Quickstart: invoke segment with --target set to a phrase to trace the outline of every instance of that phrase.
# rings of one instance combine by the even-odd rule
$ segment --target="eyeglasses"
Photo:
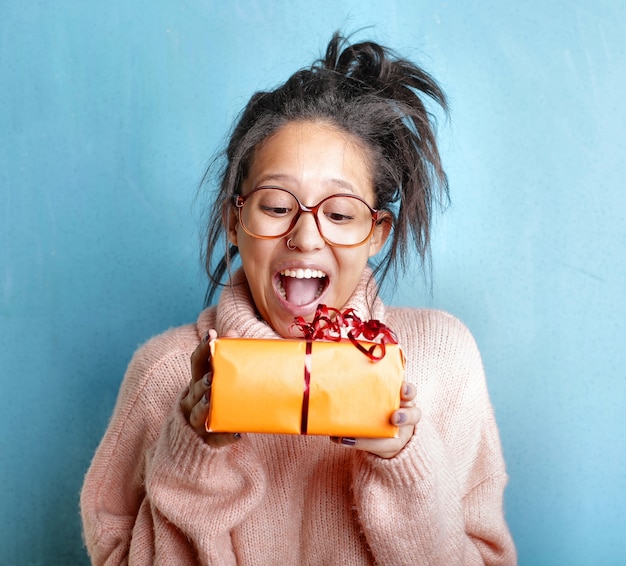
[[[246,195],[234,195],[233,202],[237,208],[239,221],[245,232],[254,237],[262,239],[273,239],[285,236],[292,231],[303,212],[312,213],[321,236],[330,246],[345,247],[354,247],[364,244],[372,235],[379,212],[368,205],[361,197],[351,194],[337,194],[326,197],[315,206],[309,207],[302,204],[295,194],[285,188],[262,186],[254,189]]]

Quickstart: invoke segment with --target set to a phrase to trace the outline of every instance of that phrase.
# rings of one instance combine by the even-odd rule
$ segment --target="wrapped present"
[[[404,375],[404,356],[391,331],[379,321],[362,322],[351,310],[341,312],[320,305],[312,324],[298,317],[294,324],[304,335],[304,339],[266,339],[220,338],[211,343],[213,374],[210,412],[205,426],[209,432],[242,432],[307,434],[356,437],[393,437],[397,435],[397,427],[390,424],[390,416],[400,403],[400,391]]]

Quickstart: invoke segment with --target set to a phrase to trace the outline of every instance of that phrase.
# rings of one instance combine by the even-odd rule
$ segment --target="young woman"
[[[94,564],[437,564],[515,564],[515,549],[503,516],[503,493],[507,479],[498,433],[476,344],[465,327],[454,317],[439,311],[384,306],[377,294],[376,273],[380,280],[416,252],[423,260],[427,254],[432,207],[448,190],[424,97],[446,107],[444,94],[430,75],[371,41],[353,45],[335,35],[323,60],[297,73],[276,90],[254,94],[238,121],[229,142],[217,201],[207,234],[207,265],[211,298],[225,280],[218,304],[203,311],[195,323],[169,331],[151,340],[136,353],[126,374],[112,419],[87,475],[81,497],[85,539]],[[340,309],[353,308],[362,319],[378,319],[394,330],[408,360],[399,408],[389,418],[400,430],[396,438],[358,438],[206,432],[205,422],[211,403],[212,367],[209,346],[214,337],[292,338],[294,317],[312,318],[319,303]]]

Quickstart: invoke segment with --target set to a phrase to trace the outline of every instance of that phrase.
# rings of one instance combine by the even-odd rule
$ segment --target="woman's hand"
[[[401,390],[401,397],[400,408],[393,412],[390,419],[391,423],[399,427],[398,437],[394,438],[345,438],[331,437],[332,441],[352,448],[369,452],[383,458],[391,458],[397,455],[404,447],[412,437],[416,426],[421,418],[421,411],[415,406],[414,401],[416,394],[416,389],[410,382],[403,382]]]
[[[210,342],[218,337],[216,331],[212,328],[191,355],[191,370],[192,378],[187,393],[181,401],[181,409],[187,421],[197,434],[208,444],[214,447],[226,446],[238,441],[242,436],[238,433],[210,433],[206,431],[205,424],[210,409],[211,387],[213,374],[210,350]],[[235,337],[230,332],[227,336]]]

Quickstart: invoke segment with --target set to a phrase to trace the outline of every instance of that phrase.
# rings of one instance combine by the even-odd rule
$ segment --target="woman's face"
[[[362,245],[352,248],[333,247],[326,243],[319,232],[312,214],[303,213],[290,233],[285,237],[265,240],[253,237],[243,230],[233,210],[230,220],[229,240],[238,247],[244,271],[259,315],[283,337],[292,336],[291,326],[295,316],[302,316],[310,322],[319,303],[339,309],[343,308],[358,284],[368,259],[380,250],[388,234],[390,226],[386,221],[376,226],[372,238]],[[242,194],[246,195],[256,187],[270,185],[287,189],[294,193],[304,205],[314,206],[327,196],[339,193],[352,193],[364,198],[372,208],[375,203],[374,190],[365,152],[350,135],[328,125],[310,122],[290,122],[262,143],[256,151],[248,175],[242,184]],[[287,247],[288,238],[293,249]]]

